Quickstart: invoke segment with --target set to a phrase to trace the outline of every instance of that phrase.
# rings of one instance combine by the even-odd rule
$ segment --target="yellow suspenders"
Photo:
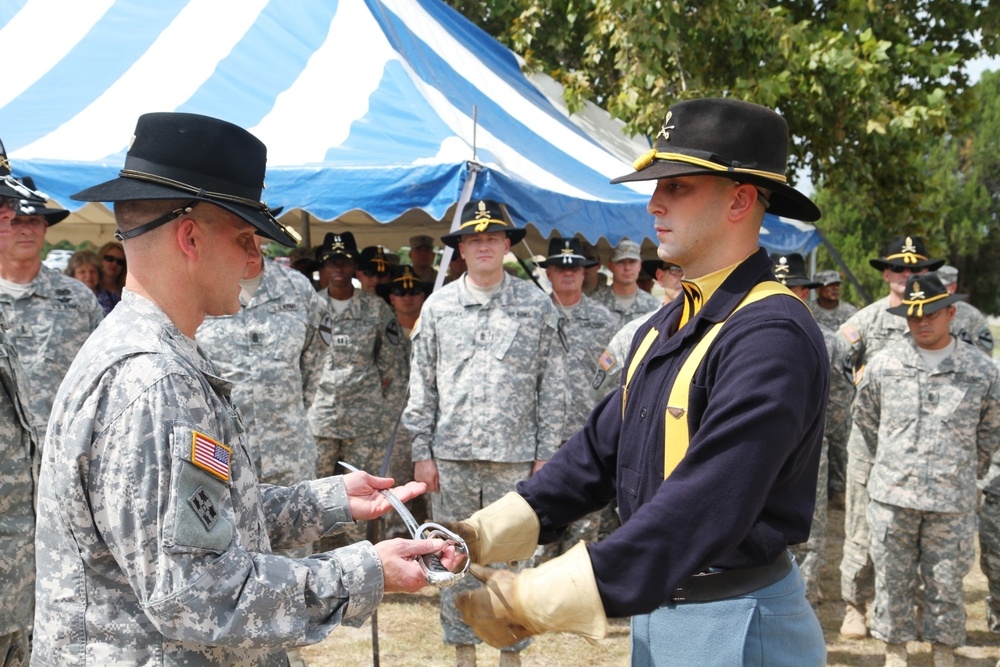
[[[719,332],[728,319],[728,317],[707,331],[683,363],[673,383],[666,407],[664,438],[664,480],[670,475],[686,454],[690,440],[688,429],[687,412],[690,388],[694,375]],[[773,295],[784,295],[798,298],[786,286],[774,281],[767,281],[754,286],[729,316],[730,317],[743,307]],[[625,376],[622,398],[622,413],[623,419],[629,383],[635,371],[659,334],[655,328],[649,331],[637,349],[631,360]]]

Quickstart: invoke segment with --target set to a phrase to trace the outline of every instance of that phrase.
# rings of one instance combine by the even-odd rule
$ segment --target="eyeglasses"
[[[14,211],[16,214],[20,209],[20,199],[12,197],[0,197],[0,209],[7,207]]]
[[[126,266],[126,260],[123,258],[118,258],[114,256],[109,255],[105,255],[102,259],[106,262],[113,263],[117,263],[119,266],[124,267]]]
[[[889,265],[888,267],[891,272],[898,274],[900,274],[908,271],[912,274],[918,274],[926,272],[926,267],[916,268],[907,266]]]
[[[684,273],[683,269],[679,266],[674,265],[669,267],[666,269],[670,274],[679,277],[683,277]]]

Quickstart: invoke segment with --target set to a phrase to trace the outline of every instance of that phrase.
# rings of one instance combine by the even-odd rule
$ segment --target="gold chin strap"
[[[745,173],[764,177],[782,183],[787,183],[786,175],[768,171],[729,166],[681,153],[662,152],[652,149],[638,158],[633,164],[633,168],[637,171],[641,171],[649,166],[657,159],[690,164],[715,171],[734,173]]]

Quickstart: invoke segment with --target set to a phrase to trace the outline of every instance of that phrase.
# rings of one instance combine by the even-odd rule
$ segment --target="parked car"
[[[61,249],[54,249],[49,251],[46,257],[43,261],[43,264],[48,267],[63,272],[66,268],[70,259],[75,252],[71,250]]]

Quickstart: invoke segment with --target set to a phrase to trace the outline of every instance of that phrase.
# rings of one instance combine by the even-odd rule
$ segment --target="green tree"
[[[957,199],[954,179],[934,164],[949,159],[957,169],[961,155],[948,153],[941,137],[968,136],[968,124],[977,103],[963,66],[967,60],[999,50],[1000,4],[982,0],[850,0],[836,3],[795,0],[705,0],[696,4],[662,0],[449,0],[453,6],[525,58],[527,68],[546,72],[562,83],[571,109],[590,99],[627,122],[631,132],[655,135],[670,104],[684,98],[725,95],[750,100],[778,109],[788,121],[793,138],[790,174],[811,174],[826,215],[820,224],[859,277],[872,284],[873,296],[885,292],[880,277],[866,264],[883,242],[900,232],[917,230],[938,250],[973,247],[983,237],[971,217],[960,224],[942,224],[941,206],[944,201],[958,214],[971,209],[971,204]],[[975,196],[978,190],[961,187],[961,196]]]

